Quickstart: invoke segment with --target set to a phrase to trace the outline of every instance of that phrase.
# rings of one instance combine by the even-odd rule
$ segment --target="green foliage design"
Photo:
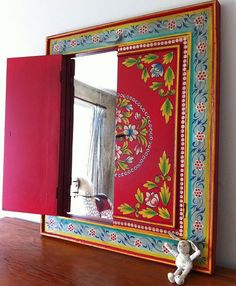
[[[136,200],[141,204],[144,202],[144,195],[138,187],[137,192],[135,195]]]
[[[168,210],[168,209],[161,207],[163,208],[159,207],[158,209],[159,213],[159,216],[164,219],[170,219],[170,214]]]
[[[149,63],[147,64],[151,63],[157,59],[158,59],[158,56],[154,54],[149,54],[145,55],[142,59],[142,61],[145,63]]]
[[[152,209],[151,208],[147,208],[145,209],[144,209],[140,211],[139,212],[140,215],[142,215],[142,217],[150,219],[150,218],[154,218],[153,217],[158,215],[158,213]]]
[[[155,92],[161,97],[172,96],[176,94],[176,90],[177,89],[173,88],[175,78],[175,74],[173,70],[170,65],[174,58],[174,52],[169,52],[163,55],[162,65],[167,65],[163,67],[164,71],[164,77],[161,82],[161,76],[159,81],[153,81],[148,87]],[[132,57],[128,57],[122,64],[129,68],[136,66],[141,72],[141,78],[145,84],[146,83],[149,82],[150,77],[151,78],[149,70],[150,68],[148,65],[156,61],[159,57],[158,55],[151,53],[136,58]],[[174,107],[170,99],[166,99],[162,105],[161,108],[162,115],[165,119],[166,125],[170,119],[173,114]],[[145,139],[141,137],[140,140],[141,143],[144,144]]]
[[[141,190],[141,188],[137,188],[135,195],[136,202],[134,207],[133,207],[126,203],[120,205],[118,208],[123,214],[133,214],[137,217],[141,216],[142,218],[150,219],[156,216],[160,216],[162,218],[166,220],[170,219],[170,215],[169,211],[167,207],[169,203],[171,195],[169,188],[168,183],[172,178],[168,175],[170,171],[171,165],[165,151],[164,151],[160,159],[158,164],[161,174],[154,177],[154,180],[149,180],[144,183],[143,187],[147,189],[146,193]],[[155,204],[146,206],[148,201],[151,194],[155,194],[156,201],[159,206]],[[158,203],[158,194],[161,200]],[[160,184],[162,180],[163,184],[161,186]]]
[[[168,159],[165,151],[164,151],[161,158],[160,157],[159,167],[161,171],[163,177],[165,178],[169,172],[170,170],[171,164],[169,162],[169,157]]]
[[[126,66],[127,67],[131,67],[138,63],[138,60],[134,58],[129,57],[129,58],[126,59],[122,64]]]
[[[169,204],[168,203],[170,199],[170,195],[169,188],[166,184],[166,183],[165,181],[162,187],[161,186],[160,197],[162,201],[165,206]]]
[[[130,206],[129,204],[125,203],[126,204],[122,204],[117,208],[119,209],[121,213],[126,214],[130,214],[135,212],[135,209]]]
[[[164,75],[165,85],[165,87],[166,85],[169,91],[171,90],[171,87],[174,83],[175,76],[174,72],[170,66],[169,66],[166,71]]]
[[[149,190],[151,190],[155,188],[157,188],[157,184],[151,181],[147,181],[143,186]]]
[[[163,64],[168,64],[172,62],[173,58],[173,52],[170,52],[166,54],[163,56]]]
[[[170,118],[172,115],[172,111],[174,107],[173,106],[170,100],[169,101],[168,97],[161,107],[161,109],[160,109],[162,112],[162,116],[165,117],[165,122],[168,123]]]

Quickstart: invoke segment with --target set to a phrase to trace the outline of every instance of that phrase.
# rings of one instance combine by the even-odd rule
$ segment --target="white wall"
[[[0,174],[2,174],[3,142],[5,91],[5,80],[6,58],[9,57],[45,54],[45,42],[46,36],[89,26],[122,19],[143,14],[195,3],[203,2],[205,1],[187,0],[163,1],[153,0],[98,0],[11,0],[0,0],[0,97]],[[220,143],[219,166],[219,192],[218,215],[218,236],[217,259],[218,264],[230,267],[236,268],[236,248],[234,242],[236,235],[236,193],[235,189],[236,181],[236,94],[236,82],[235,78],[236,70],[236,58],[235,54],[236,42],[236,0],[221,0],[222,10],[222,24],[221,29],[222,33],[221,66],[221,96],[220,119]],[[21,215],[21,217],[38,221],[40,217],[34,216]],[[2,185],[2,176],[0,176],[0,185]],[[11,215],[20,217],[20,213]],[[3,217],[7,213],[0,213]]]

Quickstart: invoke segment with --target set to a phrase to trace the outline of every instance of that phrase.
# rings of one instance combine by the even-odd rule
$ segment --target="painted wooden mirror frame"
[[[118,51],[118,101],[117,110],[122,120],[126,113],[127,121],[120,124],[130,125],[133,129],[139,118],[139,130],[142,134],[139,148],[143,150],[144,157],[133,150],[138,146],[117,142],[118,149],[130,148],[136,156],[132,165],[126,168],[122,163],[115,173],[114,214],[113,224],[108,224],[80,219],[52,216],[42,216],[41,231],[43,235],[56,237],[142,258],[174,265],[174,260],[163,244],[167,242],[175,248],[176,242],[169,237],[168,231],[195,242],[201,251],[201,256],[195,261],[195,270],[211,274],[214,270],[215,248],[217,169],[219,78],[219,3],[214,1],[196,5],[157,13],[48,37],[47,42],[47,54],[72,54],[113,50]],[[160,133],[169,135],[160,137]]]

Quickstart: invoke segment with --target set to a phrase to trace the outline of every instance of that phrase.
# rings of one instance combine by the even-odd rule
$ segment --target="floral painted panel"
[[[180,116],[181,112],[185,113],[186,109],[179,106],[182,102],[181,87],[186,83],[187,77],[188,41],[186,37],[173,37],[159,41],[145,42],[141,44],[120,46],[118,52],[119,59],[118,64],[118,96],[116,116],[116,136],[115,159],[116,171],[115,175],[114,224],[135,228],[141,226],[145,228],[152,226],[151,231],[159,232],[160,228],[179,232],[178,234],[183,235],[183,224],[179,230],[180,225],[179,214],[183,212],[183,199],[179,200],[179,185],[180,175],[184,174],[184,169],[180,174],[179,162],[180,152],[179,131],[183,131],[183,142],[185,142],[184,128],[186,119]],[[186,75],[184,81],[182,76],[183,69]],[[184,122],[180,129],[180,119]]]
[[[118,100],[117,119],[116,175],[115,179],[125,179],[133,175],[138,179],[138,172],[151,160],[156,167],[155,172],[138,184],[134,183],[135,187],[129,199],[125,197],[117,202],[115,198],[116,215],[124,217],[124,209],[128,219],[146,216],[143,221],[155,219],[154,211],[164,221],[159,215],[167,216],[167,212],[163,212],[158,209],[158,204],[163,208],[167,209],[171,217],[174,213],[167,207],[173,199],[173,190],[170,185],[173,181],[173,175],[180,174],[177,180],[179,204],[176,200],[180,212],[175,212],[176,233],[194,241],[201,250],[201,255],[195,263],[195,269],[208,273],[213,272],[215,255],[216,187],[217,171],[216,167],[217,151],[217,120],[218,86],[217,82],[218,70],[217,60],[219,41],[218,33],[219,5],[217,0],[197,5],[154,14],[80,31],[76,31],[66,34],[53,36],[48,38],[48,54],[71,54],[97,50],[116,49],[122,58],[120,66],[127,72],[137,74],[139,81],[149,91],[138,98],[130,91],[119,90],[120,95]],[[162,244],[167,241],[175,247],[175,242],[170,239],[167,233],[168,228],[123,220],[115,217],[113,226],[85,222],[79,219],[73,220],[66,218],[51,217],[45,216],[43,222],[42,234],[56,236],[87,244],[166,263],[174,263]],[[161,41],[166,47],[170,40],[181,36],[187,38],[188,50],[187,55],[180,52],[180,59],[185,60],[182,64],[181,78],[178,84],[180,100],[178,112],[173,101],[175,95],[170,92],[175,89],[172,84],[173,76],[171,71],[165,76],[167,63],[156,59],[152,62],[147,63],[159,55],[152,52],[142,51],[139,56],[124,54],[144,42]],[[170,126],[177,113],[180,117],[178,124],[178,156],[176,165],[173,160],[173,153],[164,148],[160,149],[158,154],[154,152],[155,137],[162,141],[161,134],[156,134],[153,127],[158,116],[157,125]],[[155,118],[149,108],[143,100],[151,91],[159,102]],[[170,46],[169,55],[165,57],[165,62],[171,61],[173,51]],[[167,105],[160,109],[168,98]],[[173,165],[178,166],[178,170],[173,170]],[[175,74],[177,69],[170,67]],[[158,184],[157,190],[151,188]],[[169,82],[165,85],[167,77]],[[119,200],[118,193],[115,197]],[[137,139],[138,134],[142,136]]]

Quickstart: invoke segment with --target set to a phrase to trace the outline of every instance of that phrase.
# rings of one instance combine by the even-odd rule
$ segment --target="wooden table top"
[[[95,248],[68,242],[58,239],[40,236],[38,224],[10,218],[2,218],[0,222],[0,286],[7,286],[89,286],[149,286],[153,285],[160,286],[172,285],[168,281],[166,276],[168,272],[173,271],[173,267],[153,262],[127,256]],[[216,274],[211,276],[194,272],[193,271],[187,279],[185,285],[198,286],[236,286],[236,271],[222,268],[217,268]]]

